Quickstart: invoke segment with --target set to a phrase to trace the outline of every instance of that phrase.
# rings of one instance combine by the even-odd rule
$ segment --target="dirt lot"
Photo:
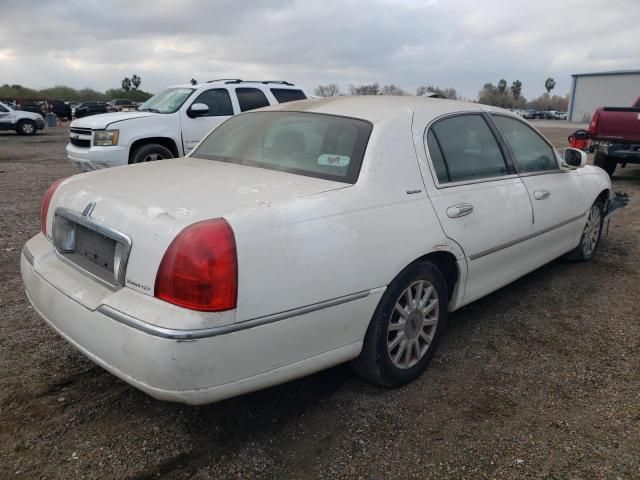
[[[369,385],[343,366],[288,384],[205,407],[196,408],[156,401],[97,367],[51,332],[28,304],[19,277],[19,256],[23,243],[38,231],[41,194],[54,179],[75,173],[63,154],[67,131],[61,126],[29,138],[0,132],[0,470],[0,478],[219,478],[545,478],[552,479],[640,478],[640,167],[618,170],[613,189],[630,193],[632,204],[612,220],[610,235],[591,264],[552,263],[452,315],[448,332],[432,364],[419,381],[398,390],[386,390]],[[549,121],[540,126],[558,146],[564,146],[570,129]]]

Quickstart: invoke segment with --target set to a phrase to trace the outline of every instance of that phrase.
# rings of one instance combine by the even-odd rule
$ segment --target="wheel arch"
[[[151,144],[158,144],[163,146],[171,151],[175,158],[180,156],[177,146],[175,142],[172,138],[166,137],[147,137],[136,140],[132,143],[129,150],[128,163],[131,164],[132,158],[136,149],[144,145]]]
[[[460,270],[456,256],[451,252],[447,250],[436,250],[423,255],[407,265],[405,268],[418,262],[429,261],[436,265],[442,274],[446,282],[447,290],[448,300],[452,300],[455,291],[462,277],[462,273]]]

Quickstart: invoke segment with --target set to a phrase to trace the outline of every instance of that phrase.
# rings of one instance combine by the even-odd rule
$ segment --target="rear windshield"
[[[190,156],[193,157],[246,165],[348,183],[356,183],[369,137],[373,124],[363,120],[323,114],[298,112],[252,112],[233,117],[222,124],[204,139]]]

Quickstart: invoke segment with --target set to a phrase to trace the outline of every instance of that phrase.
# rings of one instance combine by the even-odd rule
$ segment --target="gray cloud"
[[[464,97],[475,98],[483,83],[505,78],[509,81],[522,80],[526,97],[541,95],[545,78],[552,75],[557,81],[556,93],[568,93],[571,73],[640,67],[640,23],[640,2],[633,0],[604,1],[578,0],[543,0],[508,2],[487,0],[481,3],[469,0],[441,1],[380,0],[373,2],[348,0],[315,2],[290,0],[218,1],[85,1],[46,2],[41,1],[0,2],[0,83],[17,83],[38,88],[59,84],[104,89],[118,86],[121,78],[135,72],[142,76],[144,89],[156,92],[168,84],[222,77],[289,79],[311,90],[320,83],[336,82],[346,88],[348,84],[368,82],[394,83],[412,91],[420,83],[456,88]]]

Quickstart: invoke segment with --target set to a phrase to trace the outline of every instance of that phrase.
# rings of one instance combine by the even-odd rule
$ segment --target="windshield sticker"
[[[349,156],[333,154],[323,154],[318,157],[318,165],[337,167],[344,167],[348,166],[350,162],[350,158]]]

